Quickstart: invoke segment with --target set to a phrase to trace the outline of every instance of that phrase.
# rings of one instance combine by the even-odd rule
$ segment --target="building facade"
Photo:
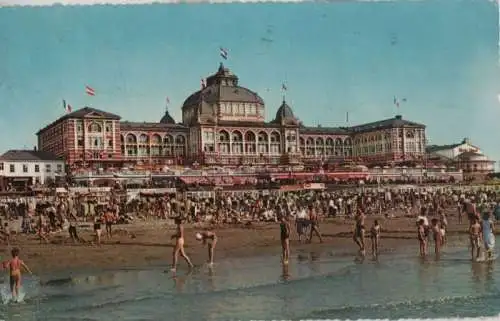
[[[50,181],[55,182],[57,178],[65,176],[65,162],[62,158],[58,157],[52,153],[34,150],[10,150],[0,156],[0,190],[6,190],[11,188],[23,190],[30,186],[49,183]]]
[[[482,178],[494,172],[495,168],[495,161],[490,160],[483,152],[480,148],[472,144],[468,138],[466,138],[459,143],[448,145],[432,145],[427,147],[427,151],[429,155],[429,159],[433,159],[448,166],[452,166],[463,171],[465,179],[472,178]]]
[[[188,97],[182,105],[182,122],[176,123],[167,110],[158,123],[133,122],[121,121],[121,117],[97,109],[86,107],[63,116],[37,133],[39,150],[52,152],[65,159],[72,168],[119,168],[126,167],[156,169],[174,165],[192,166],[192,164],[234,166],[259,164],[269,166],[304,164],[323,165],[327,164],[358,163],[366,165],[422,162],[425,155],[425,125],[405,120],[399,115],[389,119],[351,127],[306,127],[295,115],[291,107],[284,99],[273,120],[267,122],[264,118],[266,107],[263,100],[257,93],[239,85],[239,78],[221,64],[218,70],[207,78],[205,86]]]

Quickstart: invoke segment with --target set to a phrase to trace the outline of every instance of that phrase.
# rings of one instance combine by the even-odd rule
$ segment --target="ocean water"
[[[431,258],[425,261],[419,260],[416,249],[380,255],[378,262],[367,259],[360,263],[351,255],[334,255],[328,252],[294,254],[287,270],[282,268],[278,256],[264,256],[220,261],[211,269],[205,266],[198,267],[190,274],[181,269],[175,277],[161,267],[99,272],[72,278],[55,279],[42,284],[35,278],[26,278],[24,285],[25,302],[0,305],[0,320],[87,320],[187,320],[321,320],[325,319],[350,320],[364,319],[368,320],[381,319],[500,320],[500,262],[480,263],[470,263],[467,248],[449,248],[439,261]]]

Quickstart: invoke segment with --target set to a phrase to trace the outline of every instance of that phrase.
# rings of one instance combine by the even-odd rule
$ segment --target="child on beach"
[[[290,227],[289,223],[287,219],[283,214],[281,217],[280,230],[280,234],[282,249],[282,260],[283,264],[288,264],[290,251],[289,239],[290,235]]]
[[[370,234],[372,245],[372,254],[374,258],[378,258],[379,248],[380,234],[381,228],[379,224],[378,220],[374,220],[373,226],[371,228],[371,236]]]
[[[208,245],[208,261],[209,265],[213,265],[214,251],[217,241],[217,237],[215,233],[215,232],[208,230],[210,229],[205,229],[204,231],[200,233],[196,233],[196,237],[198,240],[203,242],[203,245]]]
[[[476,260],[480,257],[480,253],[482,238],[482,227],[477,217],[475,217],[473,221],[473,222],[469,228],[469,232],[471,248],[471,259],[472,261]]]
[[[439,224],[439,220],[435,218],[434,217],[431,221],[432,229],[432,233],[434,241],[435,256],[436,255],[437,257],[440,253],[441,248],[442,244],[442,235],[441,228]]]
[[[417,224],[418,227],[417,232],[417,237],[419,242],[420,254],[421,257],[426,257],[427,239],[426,230],[424,225],[425,221],[422,219],[420,219]]]
[[[172,239],[176,239],[176,243],[174,247],[173,254],[173,260],[171,272],[175,272],[177,267],[178,259],[179,254],[184,258],[190,269],[194,267],[191,261],[187,255],[186,254],[184,248],[184,229],[182,225],[182,219],[178,217],[178,218],[175,219],[176,229],[176,234],[175,234],[170,238]]]
[[[22,275],[21,269],[25,269],[28,273],[33,274],[29,268],[19,257],[19,252],[20,252],[18,248],[13,248],[11,251],[12,259],[8,261],[3,262],[3,268],[9,270],[10,282],[10,288],[13,299],[17,299],[19,294],[19,290],[21,285]]]

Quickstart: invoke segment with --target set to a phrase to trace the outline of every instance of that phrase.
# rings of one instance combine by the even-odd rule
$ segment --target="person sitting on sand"
[[[290,252],[290,244],[289,240],[290,236],[290,225],[286,217],[287,216],[282,215],[281,217],[280,230],[280,236],[282,248],[282,263],[284,264],[288,264]]]
[[[176,239],[176,243],[174,247],[173,254],[173,260],[171,272],[175,272],[177,267],[178,259],[179,254],[184,258],[190,269],[193,268],[193,264],[189,258],[186,254],[184,248],[184,229],[182,225],[182,219],[178,217],[179,218],[175,218],[176,230],[176,234],[175,234],[170,238],[172,239]]]
[[[365,234],[365,228],[364,223],[365,217],[363,212],[359,209],[358,208],[358,212],[355,218],[355,226],[353,234],[353,238],[354,242],[358,245],[359,249],[359,254],[363,256],[365,255],[365,240],[364,242]]]
[[[207,228],[203,232],[199,233],[196,234],[197,239],[198,239],[203,242],[203,245],[208,245],[208,263],[209,265],[213,265],[214,261],[214,250],[217,242],[217,238],[216,233],[212,231]]]
[[[482,240],[482,227],[477,217],[475,217],[473,222],[469,228],[469,232],[471,248],[471,259],[472,261],[477,260],[479,259]]]
[[[12,259],[8,261],[3,262],[3,268],[9,270],[10,282],[10,288],[13,298],[17,300],[22,279],[22,274],[21,269],[25,269],[28,273],[33,274],[29,268],[19,257],[20,250],[17,248],[13,248],[11,251]]]
[[[374,258],[377,258],[379,253],[379,245],[380,237],[381,227],[378,220],[374,220],[373,226],[371,228],[371,236],[370,234],[372,245],[372,254]]]
[[[426,257],[427,241],[426,229],[424,225],[425,223],[424,219],[420,219],[417,224],[418,229],[417,230],[417,237],[419,242],[420,254],[421,257]]]

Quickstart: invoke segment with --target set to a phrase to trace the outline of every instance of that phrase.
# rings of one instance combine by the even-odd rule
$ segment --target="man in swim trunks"
[[[3,268],[9,270],[10,282],[10,288],[13,298],[17,300],[19,293],[19,289],[21,285],[21,280],[22,276],[21,269],[24,268],[28,273],[33,274],[29,268],[19,257],[19,252],[20,252],[18,248],[13,248],[11,252],[12,258],[11,260],[3,262]]]
[[[309,206],[309,218],[311,226],[310,227],[310,234],[308,242],[311,243],[312,239],[313,233],[317,235],[320,241],[320,243],[324,243],[319,229],[319,220],[316,211],[311,203]]]
[[[480,256],[480,252],[482,240],[482,227],[477,217],[475,217],[474,220],[469,229],[469,233],[471,246],[471,259],[472,261],[477,260]]]

